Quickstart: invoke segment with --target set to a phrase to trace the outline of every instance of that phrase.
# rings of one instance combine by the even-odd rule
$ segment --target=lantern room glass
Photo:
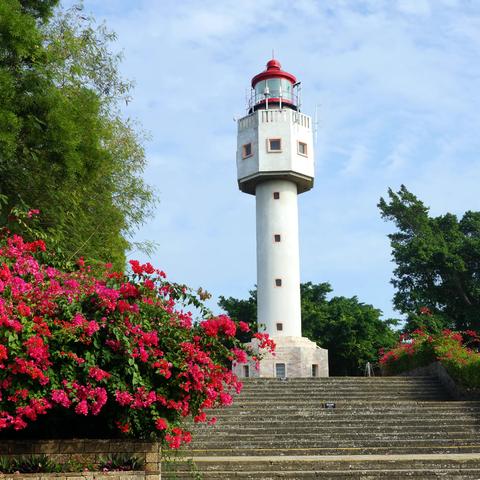
[[[265,95],[268,91],[268,98],[281,98],[287,101],[292,102],[293,98],[292,91],[292,83],[286,79],[280,78],[273,78],[261,81],[256,84],[255,89],[256,103],[264,99],[265,99]]]

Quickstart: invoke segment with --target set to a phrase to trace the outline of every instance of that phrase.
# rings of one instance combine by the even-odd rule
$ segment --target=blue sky
[[[244,114],[245,93],[253,76],[263,70],[273,48],[283,67],[303,82],[303,112],[313,114],[318,104],[319,121],[316,151],[316,187],[299,198],[301,281],[330,282],[336,295],[354,296],[383,310],[385,317],[398,316],[392,309],[390,245],[386,236],[394,227],[381,219],[376,205],[389,187],[397,190],[402,183],[426,203],[434,216],[449,211],[460,215],[466,210],[480,210],[478,187],[480,175],[480,2],[467,0],[193,0],[85,0],[85,9],[118,33],[116,48],[123,50],[122,73],[137,85],[125,114],[137,119],[153,138],[147,145],[147,180],[158,190],[160,201],[155,215],[138,233],[137,240],[154,240],[160,245],[150,261],[165,270],[172,280],[207,289],[214,295],[245,297],[256,282],[254,197],[242,193],[237,189],[235,164],[236,126],[232,118]],[[137,251],[131,257],[144,259]]]

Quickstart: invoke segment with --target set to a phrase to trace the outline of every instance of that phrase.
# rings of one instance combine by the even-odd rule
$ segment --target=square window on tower
[[[298,141],[298,154],[305,156],[308,156],[308,148],[306,143]]]
[[[273,138],[267,140],[267,148],[268,152],[280,152],[282,151],[281,140],[280,138]]]
[[[244,159],[249,157],[252,156],[252,144],[250,143],[246,144],[245,143],[242,147],[242,158],[244,158]]]
[[[280,199],[280,192],[273,192],[273,199],[277,200]]]
[[[283,331],[283,324],[281,323],[277,323],[276,326],[277,331]]]
[[[281,242],[281,235],[279,234],[274,234],[274,240],[276,243]]]
[[[282,279],[277,279],[279,278],[275,279],[275,286],[278,287],[282,286]]]

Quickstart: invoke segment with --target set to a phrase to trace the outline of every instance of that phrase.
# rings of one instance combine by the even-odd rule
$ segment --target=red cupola
[[[299,109],[299,83],[294,75],[282,70],[280,62],[276,59],[272,59],[267,62],[266,70],[254,76],[251,81],[252,91],[251,99],[248,107],[249,113],[260,109],[283,108],[290,108],[295,110]]]

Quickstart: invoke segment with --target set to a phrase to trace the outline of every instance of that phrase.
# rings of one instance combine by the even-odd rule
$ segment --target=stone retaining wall
[[[0,474],[0,480],[45,480],[49,479],[56,480],[159,480],[161,476],[161,443],[153,442],[114,440],[96,440],[75,439],[71,440],[5,441],[0,442],[0,456],[15,457],[44,454],[56,462],[62,463],[72,460],[88,463],[97,463],[101,457],[117,453],[135,456],[144,462],[145,466],[144,470],[124,472],[120,471],[108,472],[53,473],[29,474]]]
[[[422,367],[398,374],[404,376],[432,376],[437,377],[443,386],[455,400],[480,400],[480,392],[473,389],[468,389],[456,383],[445,368],[440,362],[434,362],[426,366]]]

